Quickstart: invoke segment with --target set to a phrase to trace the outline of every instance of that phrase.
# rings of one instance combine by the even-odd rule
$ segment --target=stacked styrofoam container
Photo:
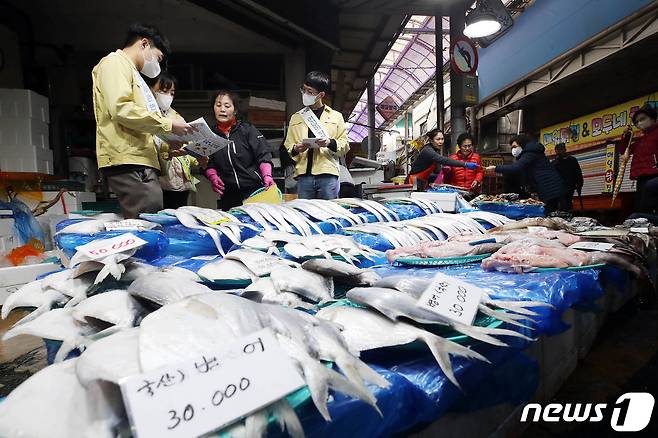
[[[48,99],[30,90],[0,88],[0,169],[4,172],[32,172],[53,174],[53,154],[49,144],[49,108]]]
[[[17,246],[18,240],[14,228],[14,221],[13,212],[10,210],[0,210],[0,255],[10,251]]]

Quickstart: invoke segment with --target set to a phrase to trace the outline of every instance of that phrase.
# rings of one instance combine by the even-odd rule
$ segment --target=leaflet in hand
[[[305,138],[307,139],[303,139],[301,143],[305,145],[308,145],[310,149],[319,149],[322,147],[318,142],[323,139],[317,138]]]
[[[169,134],[159,136],[164,142],[177,142],[188,143],[185,148],[189,151],[200,156],[209,156],[224,148],[230,144],[228,140],[214,133],[203,118],[200,118],[188,123],[196,130],[193,133],[180,136]]]

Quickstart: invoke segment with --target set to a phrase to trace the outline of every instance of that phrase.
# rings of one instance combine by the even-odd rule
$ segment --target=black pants
[[[646,177],[640,177],[637,181],[637,190],[635,200],[635,212],[640,213],[654,213],[658,205],[658,176],[650,176]]]
[[[254,188],[242,188],[240,189],[227,187],[224,193],[218,201],[218,208],[224,211],[227,211],[234,207],[241,206],[244,200],[249,197],[252,193],[258,189],[258,187]]]
[[[544,212],[545,216],[547,216],[552,213],[558,210],[558,208],[560,204],[562,198],[557,198],[543,201],[545,205]]]
[[[559,209],[560,211],[571,212],[573,208],[573,199],[575,191],[575,189],[570,189],[566,191],[566,192],[560,199],[559,205]]]
[[[188,205],[188,199],[189,191],[173,191],[163,190],[163,200],[165,209],[176,209],[180,207]]]

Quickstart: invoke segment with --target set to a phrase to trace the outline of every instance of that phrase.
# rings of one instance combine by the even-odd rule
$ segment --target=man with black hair
[[[96,123],[96,145],[98,165],[112,192],[117,195],[124,217],[135,218],[141,213],[155,213],[163,208],[163,196],[158,180],[159,164],[154,135],[172,133],[176,135],[190,134],[193,128],[181,120],[170,120],[162,115],[155,98],[140,73],[150,78],[156,78],[161,72],[160,64],[170,52],[169,42],[155,27],[141,24],[132,24],[129,29],[124,47],[102,58],[92,71],[93,87],[93,100]]]
[[[577,159],[571,155],[567,154],[565,143],[559,143],[555,146],[556,158],[551,162],[562,178],[566,186],[566,190],[560,204],[560,210],[568,212],[572,210],[574,191],[581,192],[584,182],[582,170]]]
[[[300,90],[304,109],[292,115],[284,144],[286,149],[296,164],[295,171],[299,198],[306,199],[332,199],[336,198],[339,173],[338,158],[345,155],[349,149],[349,142],[344,120],[341,113],[332,109],[323,103],[323,99],[330,90],[330,83],[328,75],[322,72],[314,71],[307,74],[303,86]],[[303,140],[318,138],[312,146]]]
[[[455,154],[451,154],[449,158],[467,163],[475,163],[478,167],[474,169],[466,167],[455,167],[451,168],[445,183],[457,186],[476,194],[480,192],[480,188],[484,177],[484,172],[481,166],[481,160],[480,155],[474,152],[473,136],[469,133],[461,133],[457,139],[457,145],[459,149]]]

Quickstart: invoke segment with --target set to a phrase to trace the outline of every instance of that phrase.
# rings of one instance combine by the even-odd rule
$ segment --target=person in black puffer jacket
[[[213,107],[216,119],[216,126],[210,128],[217,134],[231,141],[229,146],[218,151],[209,157],[208,166],[204,173],[211,183],[213,190],[222,197],[218,202],[218,207],[225,211],[229,210],[234,207],[242,205],[243,201],[259,188],[268,187],[274,184],[272,176],[272,153],[271,148],[264,136],[251,124],[238,119],[239,107],[239,96],[232,91],[220,90],[213,101]]]
[[[537,141],[533,141],[528,137],[523,135],[512,138],[512,154],[518,158],[516,162],[506,165],[490,166],[485,169],[488,174],[498,173],[503,175],[522,174],[525,181],[532,191],[538,193],[540,199],[545,205],[545,214],[547,215],[557,210],[561,197],[565,194],[566,187],[561,177],[545,155],[545,147]]]

